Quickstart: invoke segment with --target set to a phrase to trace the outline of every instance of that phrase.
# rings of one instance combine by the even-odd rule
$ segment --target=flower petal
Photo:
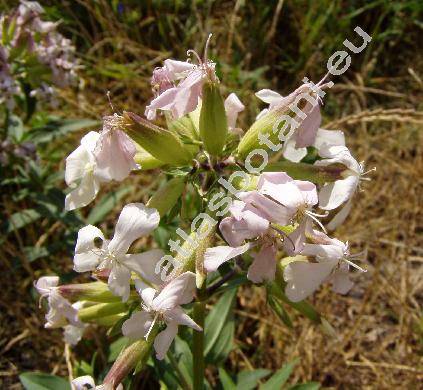
[[[335,292],[343,295],[348,293],[351,288],[353,287],[354,283],[350,280],[349,275],[349,267],[347,264],[343,263],[333,274],[330,279],[332,283],[332,290]]]
[[[35,287],[39,294],[43,295],[48,294],[51,288],[53,287],[57,287],[59,282],[59,277],[57,276],[45,276],[38,279],[35,284]]]
[[[348,176],[347,178],[330,183],[325,184],[320,191],[319,196],[319,208],[326,210],[332,210],[338,207],[352,197],[358,187],[359,179],[357,176]]]
[[[142,339],[147,333],[151,326],[153,320],[151,314],[147,312],[143,311],[138,311],[132,313],[131,317],[125,321],[122,325],[122,333],[123,335],[132,339]]]
[[[165,356],[169,348],[177,334],[178,330],[178,325],[175,323],[168,323],[166,329],[159,333],[156,337],[154,341],[154,346],[156,353],[156,358],[161,361]]]
[[[228,127],[234,129],[236,126],[236,121],[239,113],[243,111],[245,107],[235,93],[231,93],[225,100],[224,105],[227,117],[227,119]]]
[[[296,141],[294,137],[290,137],[284,144],[283,151],[283,157],[293,162],[300,162],[307,154],[307,149],[306,147],[302,148],[298,148],[294,145],[296,145]]]
[[[320,107],[318,103],[313,106],[310,102],[307,102],[304,112],[306,115],[305,119],[301,122],[295,133],[296,143],[296,148],[301,148],[313,145],[315,141],[317,132],[322,120],[320,111]]]
[[[92,388],[93,389],[95,388],[95,384],[94,380],[91,376],[87,375],[73,379],[75,380],[72,380],[72,384],[75,388],[75,390],[84,390]]]
[[[82,337],[84,332],[84,327],[79,327],[72,325],[68,325],[64,327],[64,330],[63,334],[65,343],[72,345],[72,346],[78,344]]]
[[[285,250],[288,256],[293,256],[297,254],[301,253],[304,247],[306,239],[306,232],[307,226],[309,219],[307,218],[301,222],[299,226],[291,233],[290,233],[286,239],[284,239],[283,244]]]
[[[137,165],[134,160],[134,157],[136,153],[136,148],[134,143],[127,134],[120,130],[115,129],[111,130],[103,130],[94,152],[96,159],[97,165],[95,173],[104,180],[112,180],[121,181],[125,179],[133,169],[137,169]]]
[[[156,294],[157,294],[157,290],[149,286],[145,283],[142,281],[138,279],[139,280],[135,280],[135,286],[138,293],[141,297],[147,307],[152,308],[153,300]]]
[[[283,96],[276,92],[272,90],[268,89],[263,89],[255,93],[255,94],[259,99],[268,104],[276,104],[283,99]]]
[[[287,283],[285,290],[286,296],[293,302],[298,302],[303,300],[313,293],[327,278],[330,274],[336,263],[330,262],[308,263],[310,262],[295,261],[287,265],[284,271],[284,278]]]
[[[352,206],[352,200],[351,198],[331,220],[326,226],[327,230],[332,231],[334,230],[344,222],[348,216],[351,210]]]
[[[344,253],[344,245],[341,241],[339,245],[335,243],[329,244],[307,244],[309,243],[304,244],[304,248],[301,252],[302,255],[307,256],[312,256],[324,259],[328,259],[330,260],[337,261],[343,257]]]
[[[191,302],[194,296],[196,287],[195,278],[195,274],[191,272],[185,272],[168,283],[154,300],[152,306],[155,311],[163,311],[170,310],[174,308],[179,305],[184,304]]]
[[[131,274],[129,269],[124,266],[117,263],[114,263],[109,276],[108,280],[108,284],[109,288],[114,295],[122,297],[122,301],[125,302],[129,299],[130,291],[130,280]]]
[[[184,325],[189,327],[198,331],[202,331],[202,328],[183,311],[180,307],[176,307],[165,314],[165,318],[166,322],[174,322],[179,325]]]
[[[223,246],[219,246],[207,249],[204,256],[204,267],[207,272],[212,272],[217,270],[220,265],[246,252],[251,248],[251,244],[247,243],[247,244],[237,247]]]
[[[317,132],[316,138],[314,143],[314,147],[319,151],[322,147],[335,146],[345,146],[345,137],[343,132],[338,130],[327,130],[319,128]]]
[[[98,180],[93,173],[88,173],[83,177],[79,186],[66,195],[65,202],[65,210],[70,211],[82,207],[84,207],[90,203],[94,200],[100,188],[100,185]]]
[[[156,209],[146,207],[143,203],[132,203],[124,206],[117,222],[113,239],[109,243],[108,248],[111,252],[121,254],[121,255],[126,254],[130,246],[136,239],[149,233],[158,226],[160,219],[160,215]]]
[[[253,255],[254,259],[248,270],[247,278],[254,283],[261,283],[266,281],[270,281],[274,280],[275,276],[276,268],[276,256],[277,248],[272,245],[268,245],[262,247],[259,252]]]
[[[130,269],[135,272],[145,280],[150,283],[157,284],[161,284],[162,281],[159,272],[158,275],[155,271],[156,264],[158,263],[165,254],[162,250],[158,249],[153,249],[143,253],[135,254],[126,254],[125,256],[121,261]]]
[[[95,239],[99,238],[104,241],[104,237],[102,233],[99,229],[92,225],[87,225],[79,230],[75,249],[74,264],[74,270],[78,272],[85,272],[89,271],[94,270],[100,261],[100,257],[98,253],[96,253],[98,249],[95,244]]]
[[[85,174],[86,165],[94,162],[94,158],[92,154],[88,152],[85,146],[81,145],[73,151],[66,159],[65,172],[65,180],[67,185],[71,186],[82,178]]]

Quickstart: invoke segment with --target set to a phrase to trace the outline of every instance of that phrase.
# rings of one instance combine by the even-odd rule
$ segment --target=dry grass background
[[[423,389],[422,341],[423,335],[423,237],[422,233],[423,169],[422,136],[423,58],[421,48],[421,9],[416,2],[407,2],[418,8],[416,23],[406,9],[391,7],[390,2],[379,2],[351,19],[351,25],[336,25],[344,14],[356,12],[372,2],[309,2],[272,1],[268,3],[233,1],[184,3],[178,8],[165,2],[145,2],[142,17],[130,23],[118,18],[107,1],[76,0],[62,2],[44,2],[64,18],[63,30],[75,38],[86,67],[82,72],[86,85],[79,91],[68,91],[63,94],[64,104],[60,113],[72,117],[97,117],[109,112],[105,91],[110,89],[115,106],[141,112],[149,96],[148,78],[153,67],[171,54],[183,59],[186,48],[201,48],[208,31],[215,32],[212,54],[220,57],[222,78],[230,90],[234,88],[248,108],[241,119],[246,124],[257,113],[258,102],[250,93],[266,85],[285,93],[296,86],[305,74],[316,80],[324,73],[326,60],[333,51],[340,49],[343,39],[354,37],[351,26],[360,25],[375,38],[367,52],[353,57],[353,65],[330,92],[325,104],[323,127],[344,130],[352,152],[369,167],[378,167],[357,197],[351,217],[336,233],[341,239],[349,241],[355,251],[367,249],[366,274],[357,275],[355,288],[346,296],[340,296],[323,287],[311,300],[335,328],[337,337],[329,337],[306,319],[295,315],[294,330],[287,329],[265,304],[265,295],[260,288],[243,289],[238,296],[236,341],[238,348],[231,353],[228,367],[236,371],[247,368],[277,368],[299,356],[301,360],[292,378],[299,381],[316,380],[326,389]],[[8,258],[19,255],[19,240],[40,240],[41,226],[34,226],[6,241],[1,249],[0,376],[0,387],[10,389],[21,388],[16,375],[24,371],[37,370],[67,376],[74,352],[65,353],[60,331],[43,330],[43,313],[39,310],[31,287],[33,279],[56,268],[71,269],[71,252],[60,258],[46,258],[27,264],[22,256],[24,267],[12,267]],[[42,239],[50,242],[60,236],[63,226],[49,226]],[[92,332],[91,345],[101,356],[105,335]],[[137,177],[137,188],[145,188],[153,180],[150,173]],[[78,136],[63,143],[63,155],[76,145]],[[139,200],[139,193],[131,192],[123,201]],[[77,356],[89,356],[90,350],[77,347]],[[331,6],[329,17],[321,21],[320,14]],[[385,33],[397,29],[401,25],[399,32],[380,38]],[[127,12],[136,7],[130,1]],[[318,32],[312,27],[319,23]]]

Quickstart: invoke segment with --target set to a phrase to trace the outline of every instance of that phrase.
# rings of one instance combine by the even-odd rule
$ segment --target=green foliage
[[[29,372],[19,375],[22,384],[26,390],[72,390],[68,381],[58,376],[41,373],[33,372]]]

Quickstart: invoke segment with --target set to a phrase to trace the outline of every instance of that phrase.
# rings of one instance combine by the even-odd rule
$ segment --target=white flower
[[[158,226],[160,217],[156,209],[148,208],[143,203],[132,203],[124,206],[117,222],[114,237],[110,241],[106,240],[102,232],[95,226],[89,225],[79,230],[75,249],[74,264],[74,271],[83,272],[99,269],[110,269],[110,275],[108,281],[109,287],[113,294],[121,296],[123,301],[127,301],[130,293],[131,270],[135,272],[141,277],[152,283],[160,282],[159,276],[155,272],[155,266],[164,254],[161,250],[155,249],[137,254],[127,254],[130,246],[137,239],[148,234]],[[95,239],[102,239],[102,247],[96,247]]]
[[[60,294],[58,287],[59,277],[55,276],[45,276],[47,277],[42,277],[35,282],[35,287],[42,298],[47,298],[49,309],[48,313],[46,315],[46,321],[45,328],[57,328],[65,326],[69,323],[74,326],[81,327],[83,325],[78,318],[78,310],[66,299]]]
[[[303,256],[314,256],[317,262],[299,261],[294,261],[287,265],[284,271],[284,278],[287,283],[285,290],[286,295],[291,301],[296,302],[301,301],[306,298],[319,288],[320,285],[325,282],[331,282],[333,291],[341,294],[345,294],[352,288],[353,283],[349,278],[349,266],[353,266],[363,272],[367,272],[351,261],[358,258],[362,254],[351,255],[349,251],[348,244],[335,239],[330,238],[321,232],[313,231],[314,237],[322,243],[316,244],[305,244],[301,254]]]
[[[161,321],[165,322],[167,326],[166,329],[159,333],[154,340],[154,346],[156,353],[157,359],[163,359],[178,331],[178,325],[186,325],[198,331],[203,331],[188,315],[184,313],[180,305],[186,304],[192,301],[196,287],[195,282],[195,274],[191,272],[186,272],[171,281],[159,292],[154,288],[142,286],[142,283],[137,283],[139,292],[144,302],[143,311],[133,313],[131,317],[123,323],[122,330],[123,335],[134,339],[147,338],[156,322]]]
[[[65,178],[67,185],[74,188],[66,197],[65,202],[65,210],[71,210],[85,206],[91,202],[96,196],[100,188],[100,179],[96,174],[96,162],[93,152],[100,135],[98,132],[91,131],[81,139],[81,145],[67,157],[66,161]]]
[[[328,225],[328,229],[332,230],[346,219],[350,210],[352,205],[351,200],[359,187],[362,180],[366,181],[371,179],[363,176],[376,169],[365,171],[363,162],[359,163],[351,154],[348,148],[343,145],[332,145],[327,143],[320,146],[319,151],[319,155],[324,158],[315,162],[316,166],[327,166],[333,164],[342,164],[347,168],[343,173],[344,178],[330,183],[326,183],[319,192],[319,207],[325,210],[334,210],[344,203],[346,204],[335,217],[331,221]]]
[[[109,383],[97,386],[95,384],[94,380],[91,376],[87,375],[73,379],[72,382],[73,388],[76,390],[93,390],[91,389],[100,390],[114,390],[113,385]],[[124,385],[120,384],[116,387],[116,390],[123,390],[123,386]]]

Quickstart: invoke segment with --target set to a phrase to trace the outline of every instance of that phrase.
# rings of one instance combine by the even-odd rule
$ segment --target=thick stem
[[[200,300],[194,304],[193,315],[194,321],[204,330],[199,332],[194,329],[193,340],[193,377],[193,390],[203,390],[204,388],[205,363],[204,358],[204,333],[205,311],[205,302]],[[205,288],[205,283],[199,291],[199,295],[204,294]]]

